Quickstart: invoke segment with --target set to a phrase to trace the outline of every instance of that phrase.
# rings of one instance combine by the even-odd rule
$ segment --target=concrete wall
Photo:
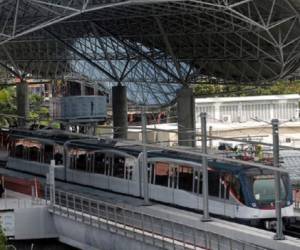
[[[61,216],[53,214],[53,217],[55,226],[59,235],[59,240],[64,243],[81,249],[98,250],[156,250],[161,248],[148,245],[142,243],[142,242],[122,236],[118,234],[112,233],[106,230],[96,228],[86,224],[65,218]]]
[[[15,239],[19,240],[28,239],[37,239],[54,238],[58,237],[53,221],[52,216],[48,211],[47,207],[34,207],[30,208],[22,208],[14,210],[15,222]]]

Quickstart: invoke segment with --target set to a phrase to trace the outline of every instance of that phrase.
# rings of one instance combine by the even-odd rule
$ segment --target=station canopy
[[[245,83],[262,84],[286,77],[299,67],[300,43],[300,1],[296,0],[92,0],[0,0],[0,64],[6,71],[8,77],[14,76],[41,79],[60,79],[69,74],[78,74],[108,89],[117,84],[127,85],[129,99],[137,103],[152,105],[167,105],[174,100],[179,89],[190,84],[200,84],[205,81],[241,84]]]

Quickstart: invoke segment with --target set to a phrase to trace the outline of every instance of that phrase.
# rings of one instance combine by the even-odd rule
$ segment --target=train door
[[[152,182],[150,186],[150,198],[160,201],[168,203],[173,203],[173,190],[170,186],[170,167],[169,163],[163,162],[155,162],[153,165],[153,177]]]
[[[133,195],[138,196],[140,195],[140,191],[139,189],[140,187],[139,182],[137,177],[138,173],[136,173],[137,168],[136,164],[136,160],[132,158],[127,157],[125,161],[125,179],[127,180],[128,184],[128,192]]]
[[[115,153],[113,159],[113,163],[111,171],[110,184],[111,191],[112,190],[117,192],[126,193],[126,195],[129,191],[129,181],[126,177],[126,169],[127,171],[126,163],[126,159],[127,157],[121,154]]]
[[[106,165],[108,165],[106,162],[106,156],[105,152],[101,151],[97,151],[93,153],[92,160],[93,160],[91,172],[92,172],[91,177],[91,182],[90,184],[94,186],[99,188],[108,189],[108,176],[106,176]]]
[[[86,162],[86,174],[88,175],[89,185],[93,184],[92,183],[92,177],[94,170],[94,154],[92,153],[87,153]]]
[[[198,208],[199,210],[203,210],[203,200],[202,195],[203,179],[203,175],[201,169],[197,168],[199,169],[194,169],[193,176],[193,193],[196,197],[195,198],[195,208]]]
[[[178,175],[177,166],[174,164],[170,164],[169,167],[169,187],[172,193],[172,198],[171,196],[172,202],[173,203],[175,202],[174,197],[176,191],[178,187]]]
[[[198,208],[198,204],[199,194],[192,191],[195,190],[196,192],[197,188],[196,186],[194,190],[194,183],[195,175],[196,171],[194,171],[194,167],[190,166],[187,166],[179,165],[176,170],[177,172],[176,177],[177,175],[177,184],[174,189],[174,203],[181,206],[192,208]]]

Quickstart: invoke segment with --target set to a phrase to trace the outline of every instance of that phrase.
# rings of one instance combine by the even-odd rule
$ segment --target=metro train
[[[6,168],[42,176],[46,176],[49,171],[50,160],[55,160],[55,178],[64,181],[111,191],[138,197],[143,197],[142,146],[108,139],[101,139],[53,130],[28,131],[24,130],[13,130],[9,132],[8,149],[9,153]],[[209,199],[209,210],[212,214],[256,225],[270,226],[275,220],[274,175],[272,171],[253,167],[234,164],[219,160],[208,159]],[[180,153],[174,150],[164,150],[157,148],[147,152],[148,166],[147,164],[149,197],[153,200],[195,210],[202,210],[202,177],[201,156]],[[285,225],[291,223],[294,219],[292,192],[288,174],[281,174],[281,183],[282,216]]]

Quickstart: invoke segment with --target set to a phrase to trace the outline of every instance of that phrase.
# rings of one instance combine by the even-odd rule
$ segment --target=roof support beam
[[[103,68],[101,67],[96,63],[91,60],[85,55],[71,45],[65,41],[48,29],[45,29],[47,33],[49,33],[54,38],[63,44],[72,51],[83,59],[91,65],[96,68],[102,72],[114,81],[118,82],[118,78],[117,78],[113,75]]]

